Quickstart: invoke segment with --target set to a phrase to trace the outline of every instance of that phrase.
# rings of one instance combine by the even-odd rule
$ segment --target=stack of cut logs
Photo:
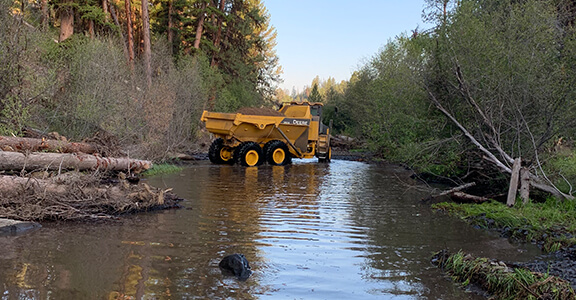
[[[125,157],[113,158],[100,156],[93,145],[85,143],[74,143],[63,140],[54,140],[13,137],[0,137],[0,172],[5,174],[0,176],[0,217],[24,220],[71,219],[94,218],[109,218],[119,214],[153,209],[174,207],[179,199],[168,190],[161,190],[140,182],[135,184],[138,180],[127,182],[127,175],[140,173],[151,167],[152,162]],[[104,180],[94,174],[118,174],[117,178]]]
[[[110,158],[98,156],[96,147],[86,143],[77,143],[58,140],[12,137],[0,137],[0,170],[31,171],[76,170],[81,171],[85,170],[104,171],[121,171],[138,173],[147,169],[152,165],[150,161],[132,159],[128,158]]]

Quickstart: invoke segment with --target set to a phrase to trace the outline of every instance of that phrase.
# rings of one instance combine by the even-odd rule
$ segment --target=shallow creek
[[[3,299],[482,299],[476,295],[467,293],[453,283],[428,262],[432,253],[443,248],[454,250],[462,249],[475,255],[515,261],[529,260],[540,252],[531,245],[512,245],[508,241],[488,232],[474,229],[457,219],[434,211],[420,200],[427,195],[420,183],[410,179],[402,167],[374,165],[358,162],[335,160],[330,164],[319,164],[309,159],[283,167],[262,166],[257,168],[212,165],[207,161],[188,167],[180,173],[147,178],[149,185],[171,189],[185,200],[182,209],[146,213],[122,217],[121,220],[98,223],[44,223],[42,228],[23,235],[0,237],[0,283]],[[243,253],[249,261],[254,272],[246,282],[222,276],[217,264],[224,256],[233,253]]]

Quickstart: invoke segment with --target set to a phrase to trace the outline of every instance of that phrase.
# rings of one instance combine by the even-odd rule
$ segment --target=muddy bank
[[[522,263],[511,263],[512,265],[526,268],[534,272],[546,273],[566,280],[570,282],[572,288],[576,289],[576,246],[572,246],[568,248],[556,251],[552,253],[539,256],[533,261]]]

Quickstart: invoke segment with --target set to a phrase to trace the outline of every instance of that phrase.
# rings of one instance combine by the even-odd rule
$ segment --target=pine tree
[[[309,102],[322,102],[322,97],[319,92],[317,83],[315,83],[310,93],[309,98],[308,97]]]

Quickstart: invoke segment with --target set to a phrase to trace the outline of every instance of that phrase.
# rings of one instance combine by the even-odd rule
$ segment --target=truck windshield
[[[320,116],[321,112],[321,110],[319,106],[311,106],[310,111],[311,115],[314,116]]]

